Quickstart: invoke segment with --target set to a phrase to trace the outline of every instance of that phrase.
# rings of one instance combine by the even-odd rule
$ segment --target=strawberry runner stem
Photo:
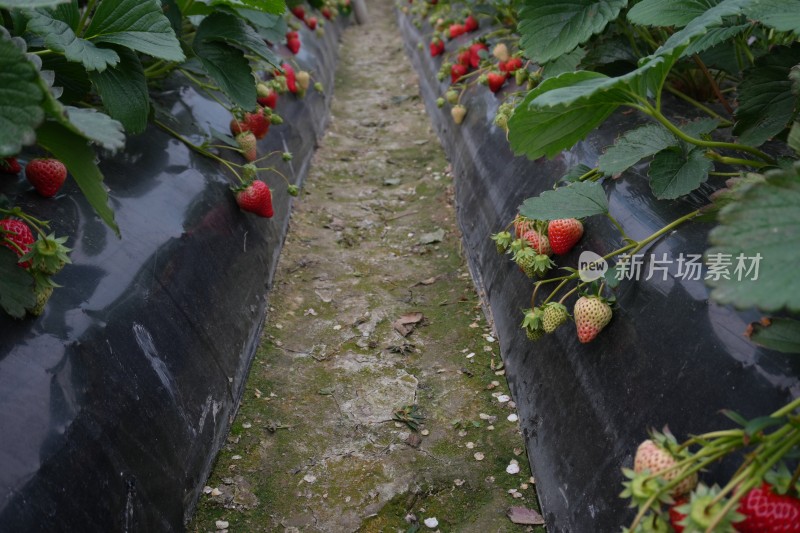
[[[240,183],[244,184],[244,181],[237,170],[232,165],[232,163],[208,151],[193,143],[179,133],[175,131],[165,124],[158,120],[154,120],[154,123],[163,130],[180,141],[193,151],[217,161],[227,167],[234,175],[238,179]]]

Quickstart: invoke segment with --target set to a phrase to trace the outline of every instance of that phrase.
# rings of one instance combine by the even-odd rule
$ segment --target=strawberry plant
[[[124,148],[126,135],[140,135],[151,122],[230,170],[239,185],[247,187],[254,181],[242,165],[219,156],[223,150],[239,151],[250,161],[259,161],[274,154],[259,158],[255,144],[247,140],[241,148],[233,137],[222,136],[222,145],[209,140],[197,146],[166,123],[162,112],[154,107],[151,96],[166,76],[182,78],[231,111],[236,122],[258,139],[266,135],[270,125],[283,122],[274,111],[278,93],[288,90],[301,96],[312,85],[309,73],[299,72],[297,82],[292,65],[280,62],[274,48],[285,43],[291,48],[300,42],[283,0],[87,0],[38,0],[31,2],[0,0],[0,173],[25,176],[44,197],[55,196],[69,174],[100,218],[120,236],[98,162],[98,155],[112,154]],[[0,263],[0,307],[19,318],[33,297],[47,291],[35,290],[37,279],[25,279],[9,252]],[[321,35],[323,23],[312,12],[324,8],[326,20],[349,8],[346,2],[313,0],[307,10],[296,0],[290,0],[295,12],[302,10],[305,24]],[[29,216],[0,197],[1,214],[27,221]],[[263,72],[274,72],[273,80],[257,82]],[[7,245],[13,240],[6,231],[1,244]],[[37,227],[43,230],[48,222],[39,221]],[[274,167],[255,168],[277,173]]]

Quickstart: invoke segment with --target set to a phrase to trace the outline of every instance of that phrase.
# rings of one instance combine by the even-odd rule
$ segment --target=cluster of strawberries
[[[256,84],[258,108],[255,112],[245,112],[241,110],[234,110],[234,115],[230,123],[230,130],[242,155],[249,164],[245,166],[245,173],[242,185],[233,189],[239,207],[243,210],[267,218],[273,217],[274,213],[270,189],[265,183],[256,179],[258,169],[253,163],[258,161],[258,141],[266,136],[271,125],[279,125],[284,121],[275,111],[280,93],[292,93],[299,97],[303,97],[311,84],[311,75],[305,71],[296,72],[290,63],[283,63],[280,70],[273,71],[273,77],[268,81],[261,81]],[[296,186],[290,185],[288,191],[290,195],[295,196],[299,193]],[[315,83],[314,88],[320,92],[324,89],[320,83]],[[282,157],[286,160],[291,159],[291,154],[284,153]]]
[[[510,253],[521,271],[531,278],[543,278],[555,265],[551,256],[567,254],[583,236],[584,230],[583,224],[574,218],[543,221],[531,219],[518,214],[512,222],[513,232],[503,231],[492,236],[500,253]],[[587,343],[593,340],[610,321],[612,317],[612,310],[607,300],[598,295],[586,295],[579,297],[574,306],[573,311],[578,340],[582,343]],[[541,306],[534,306],[526,311],[522,326],[530,340],[536,341],[546,334],[552,333],[559,327],[568,321],[570,315],[562,299],[558,302],[545,301]]]
[[[36,304],[26,309],[29,313],[36,316],[41,315],[56,286],[51,277],[60,271],[70,261],[68,255],[71,250],[64,245],[67,238],[45,233],[39,224],[46,224],[26,217],[36,227],[36,238],[29,224],[20,217],[25,216],[17,212],[18,216],[11,216],[0,219],[0,245],[13,251],[18,256],[18,265],[33,276]],[[29,161],[25,167],[25,176],[39,194],[47,198],[53,198],[62,186],[67,176],[67,169],[61,161],[51,158],[37,158]],[[17,175],[24,169],[16,157],[0,159],[0,174]]]
[[[467,46],[461,48],[455,53],[455,59],[452,63],[446,59],[442,64],[438,76],[440,82],[449,76],[451,85],[464,84],[473,73],[478,74],[477,83],[486,85],[494,93],[500,92],[509,78],[514,77],[518,85],[522,85],[531,78],[523,60],[519,53],[512,55],[504,42],[498,42],[491,50],[485,38],[479,38]],[[470,14],[462,24],[447,24],[444,19],[439,19],[435,25],[435,32],[429,45],[431,57],[442,56],[445,52],[445,39],[453,39],[479,28],[479,22]],[[447,101],[452,105],[451,114],[456,125],[462,123],[467,111],[466,107],[460,103],[457,92],[455,99],[449,90],[448,95],[437,100],[437,106],[442,107]]]
[[[669,522],[676,533],[705,530],[709,525],[709,514],[714,503],[714,494],[709,487],[698,485],[698,473],[684,474],[684,468],[680,468],[679,462],[689,456],[685,448],[678,446],[672,434],[653,432],[653,438],[643,441],[636,451],[633,470],[624,469],[625,474],[631,481],[625,483],[627,488],[623,495],[632,497],[636,492],[646,496],[646,491],[655,485],[647,482],[655,477],[663,483],[676,483],[670,493]],[[740,533],[800,533],[800,499],[789,494],[792,481],[781,479],[786,476],[777,475],[772,477],[782,488],[763,481],[743,495],[736,508],[737,522],[730,523],[731,515],[725,517],[726,524],[718,524],[714,531],[736,531]],[[698,508],[704,513],[697,513]]]

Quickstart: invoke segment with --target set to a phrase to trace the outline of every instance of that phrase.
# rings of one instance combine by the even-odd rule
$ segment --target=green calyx
[[[20,262],[30,261],[32,269],[47,275],[52,275],[57,273],[63,268],[65,264],[72,263],[68,255],[71,249],[63,245],[67,241],[67,237],[56,237],[54,233],[46,236],[40,236],[32,245],[30,251],[20,258]]]

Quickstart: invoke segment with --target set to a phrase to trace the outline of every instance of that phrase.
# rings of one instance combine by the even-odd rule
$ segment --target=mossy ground
[[[499,349],[484,318],[460,250],[447,163],[418,98],[414,74],[404,54],[389,1],[370,2],[371,24],[348,28],[342,45],[332,124],[315,158],[304,193],[296,205],[272,294],[262,343],[252,368],[241,407],[207,484],[213,492],[202,496],[189,532],[216,531],[216,520],[227,521],[231,532],[282,531],[367,532],[408,531],[410,514],[419,522],[436,516],[441,531],[493,532],[533,530],[512,524],[504,514],[511,505],[538,507],[518,423],[509,420],[514,402],[499,402],[498,396],[509,392],[502,373]],[[395,409],[416,404],[424,417],[417,433],[404,423],[392,420]],[[404,339],[391,325],[400,315],[420,311],[426,318]],[[425,243],[420,237],[444,229],[442,241]],[[509,475],[505,469],[513,459],[520,463],[521,473]]]

